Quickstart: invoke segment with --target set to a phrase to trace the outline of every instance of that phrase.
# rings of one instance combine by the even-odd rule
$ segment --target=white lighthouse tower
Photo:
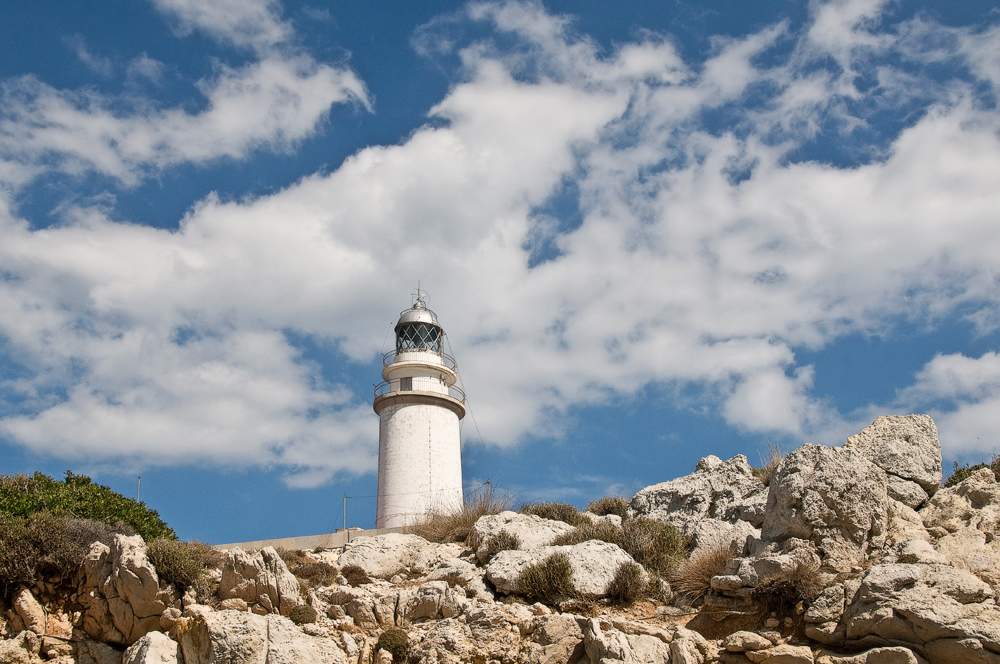
[[[465,394],[455,386],[457,379],[455,360],[443,351],[444,333],[435,314],[425,306],[425,294],[417,288],[414,306],[401,313],[395,328],[396,348],[383,357],[382,383],[376,387],[373,408],[380,418],[378,484],[376,528],[385,528],[409,525],[431,512],[456,510],[463,505],[460,441],[460,420],[465,416]]]

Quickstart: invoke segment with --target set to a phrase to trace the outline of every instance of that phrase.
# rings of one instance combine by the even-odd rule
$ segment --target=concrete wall
[[[357,529],[339,530],[334,533],[320,535],[306,536],[214,545],[216,549],[225,550],[240,548],[246,550],[258,550],[268,546],[293,550],[297,549],[334,548],[340,548],[359,537],[372,536],[403,531],[403,528],[382,528],[366,530]]]

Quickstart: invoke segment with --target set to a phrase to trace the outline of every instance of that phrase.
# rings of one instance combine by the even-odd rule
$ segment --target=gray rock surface
[[[589,597],[603,597],[618,568],[622,563],[635,561],[617,545],[596,540],[591,540],[570,546],[545,546],[526,551],[514,550],[501,552],[494,557],[487,568],[487,578],[500,592],[509,594],[518,592],[517,583],[518,577],[522,570],[529,565],[541,563],[552,554],[561,553],[566,555],[572,569],[572,584],[576,593]]]
[[[975,472],[957,485],[939,490],[920,512],[924,524],[928,529],[939,528],[949,532],[956,532],[968,527],[977,529],[995,536],[1000,536],[1000,486],[993,472],[987,467]]]
[[[458,544],[434,544],[414,534],[391,533],[374,537],[360,537],[346,545],[345,549],[338,559],[338,565],[342,568],[351,565],[361,567],[370,577],[388,579],[403,569],[419,574],[426,574],[443,560],[457,557],[464,548]]]
[[[873,424],[848,439],[843,448],[858,451],[887,473],[889,496],[913,508],[917,508],[938,490],[942,481],[941,449],[936,426],[928,415],[911,415],[904,416],[890,415],[878,417]]]
[[[629,516],[643,516],[670,523],[687,535],[692,535],[699,523],[705,519],[716,519],[733,523],[747,517],[753,522],[760,511],[752,507],[754,503],[760,503],[766,492],[764,485],[753,474],[750,464],[744,455],[738,455],[724,462],[712,455],[700,460],[694,473],[674,480],[646,487],[634,495],[629,505]]]
[[[836,570],[846,570],[860,563],[885,543],[888,526],[889,506],[886,473],[859,452],[850,449],[805,445],[787,455],[776,471],[771,483],[765,517],[761,530],[761,538],[767,542],[779,542],[793,538],[812,542],[819,551],[824,565]]]
[[[181,620],[182,628],[178,630],[185,664],[298,664],[304,662],[320,664],[348,664],[347,657],[336,640],[306,635],[288,619],[274,614],[263,616],[237,611],[220,611]]]
[[[184,664],[183,656],[179,644],[162,632],[156,631],[148,633],[126,649],[122,659],[122,664]]]
[[[516,536],[520,542],[519,549],[525,551],[551,544],[557,537],[574,531],[575,527],[562,521],[545,519],[536,515],[518,513],[511,511],[505,511],[495,515],[486,515],[478,519],[471,530],[469,541],[479,560],[484,561],[488,560],[487,545],[489,540],[503,532]]]
[[[298,581],[289,571],[283,560],[272,547],[266,547],[257,552],[250,553],[238,548],[229,551],[223,567],[219,593],[223,600],[234,598],[242,599],[249,606],[259,605],[266,612],[277,612],[287,617],[293,607],[303,603]]]

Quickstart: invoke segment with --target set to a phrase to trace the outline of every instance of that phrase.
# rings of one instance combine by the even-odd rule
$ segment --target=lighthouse
[[[379,419],[379,453],[376,528],[386,528],[410,525],[431,512],[448,512],[459,509],[463,503],[460,439],[460,422],[465,414],[465,395],[455,384],[457,380],[457,366],[453,358],[442,350],[445,334],[435,313],[426,307],[425,293],[417,288],[414,305],[401,313],[395,327],[395,349],[383,356],[382,383],[375,388],[373,408]]]

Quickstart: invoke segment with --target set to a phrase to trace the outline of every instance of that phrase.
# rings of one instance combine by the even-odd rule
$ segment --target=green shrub
[[[628,500],[621,496],[605,496],[597,500],[589,503],[586,511],[599,516],[603,516],[611,514],[618,515],[623,519],[627,518],[628,512]]]
[[[648,571],[662,577],[668,576],[686,556],[690,548],[691,540],[671,525],[643,517],[624,520],[621,528],[606,522],[593,523],[589,522],[579,526],[573,531],[557,538],[552,544],[557,545],[570,545],[594,539],[616,544],[625,551]]]
[[[24,474],[0,476],[0,511],[16,517],[27,517],[33,513],[45,511],[62,512],[116,526],[120,523],[124,523],[147,541],[158,538],[177,539],[176,533],[162,521],[156,511],[149,509],[145,504],[116,493],[108,487],[93,483],[90,478],[67,471],[64,482],[57,481],[39,472],[30,477]]]
[[[415,534],[431,542],[465,542],[470,534],[472,527],[479,518],[486,515],[498,514],[503,511],[509,510],[513,502],[510,496],[494,492],[490,484],[477,491],[469,497],[460,509],[449,512],[432,512],[424,516],[421,522],[407,527],[404,532]]]
[[[521,545],[520,538],[515,534],[510,533],[505,530],[501,530],[498,534],[491,537],[487,540],[485,545],[487,552],[487,561],[480,561],[485,563],[492,559],[495,555],[502,551],[509,550],[517,550]]]
[[[407,633],[403,630],[398,628],[390,628],[379,635],[375,650],[384,649],[392,655],[393,662],[397,663],[405,661],[409,652],[409,642]]]
[[[545,503],[528,503],[524,505],[519,509],[519,513],[523,514],[536,515],[545,519],[562,521],[574,526],[578,526],[590,522],[574,506],[564,503],[543,502]]]
[[[196,541],[181,542],[177,540],[157,539],[147,543],[147,557],[156,570],[161,584],[174,584],[181,593],[198,582],[208,568],[218,568],[222,563],[224,555],[209,545]]]
[[[341,574],[345,577],[351,586],[357,587],[363,584],[371,583],[371,579],[363,568],[357,565],[348,565],[341,569]]]
[[[289,616],[290,620],[297,625],[317,622],[317,612],[313,607],[305,604],[301,605],[297,605],[291,609]]]
[[[953,462],[953,472],[949,478],[943,484],[944,487],[951,487],[956,485],[963,481],[977,471],[984,468],[990,468],[993,472],[996,479],[1000,482],[1000,455],[994,455],[990,463],[980,463],[973,465],[968,464],[961,466],[956,462]]]
[[[644,572],[641,566],[634,562],[626,561],[619,566],[612,581],[609,583],[606,594],[609,599],[617,603],[630,604],[647,593],[648,587]]]
[[[539,563],[529,565],[522,569],[518,577],[516,585],[519,593],[528,597],[545,603],[552,604],[566,598],[572,597],[574,593],[572,583],[572,569],[568,558],[565,554],[555,553]]]

